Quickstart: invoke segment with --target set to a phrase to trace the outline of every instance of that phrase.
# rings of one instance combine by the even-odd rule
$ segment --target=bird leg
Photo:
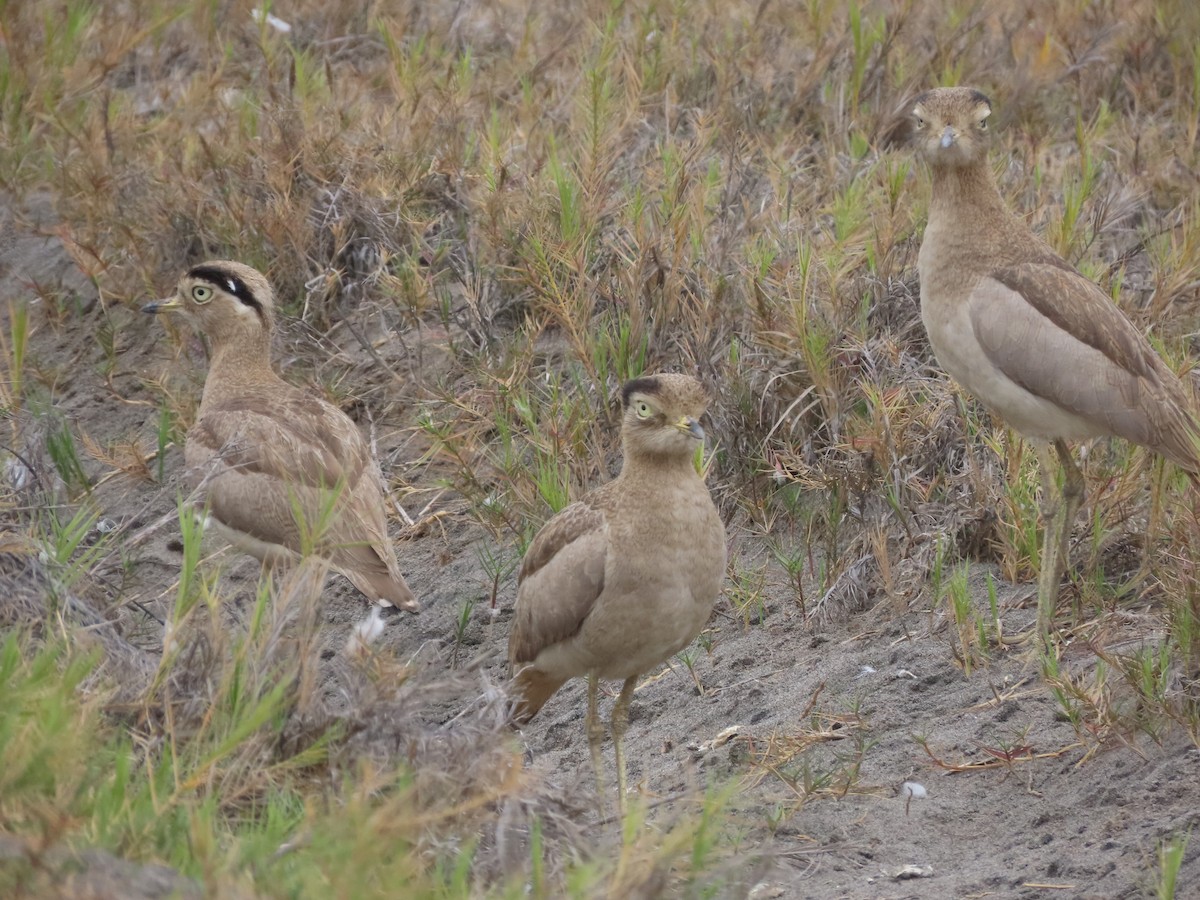
[[[1055,533],[1058,521],[1058,514],[1063,505],[1058,496],[1055,474],[1055,460],[1049,446],[1039,441],[1034,444],[1038,455],[1042,493],[1040,507],[1043,520],[1043,543],[1038,576],[1038,632],[1043,641],[1047,639],[1055,608],[1058,588],[1057,553],[1059,542]]]
[[[1058,554],[1060,571],[1065,570],[1069,557],[1070,540],[1074,522],[1085,497],[1085,482],[1082,471],[1075,462],[1067,445],[1061,439],[1054,442],[1055,449],[1064,470],[1063,504],[1060,513],[1062,521],[1060,529]]]
[[[593,672],[588,674],[588,698],[586,724],[587,736],[596,780],[597,800],[601,817],[604,815],[604,783],[601,750],[604,734],[603,724],[598,715],[598,689],[599,683],[597,674]]]
[[[1052,445],[1065,475],[1061,498],[1050,499],[1054,494],[1053,458],[1045,444],[1039,447],[1042,471],[1043,493],[1042,511],[1046,521],[1038,586],[1038,632],[1047,641],[1053,621],[1062,574],[1068,558],[1072,523],[1083,501],[1085,485],[1082,473],[1072,458],[1069,449],[1061,439],[1056,439]]]
[[[626,679],[613,708],[611,723],[616,761],[618,785],[618,812],[623,818],[625,810],[626,786],[626,770],[623,749],[623,739],[628,727],[628,710],[634,691],[637,675]]]

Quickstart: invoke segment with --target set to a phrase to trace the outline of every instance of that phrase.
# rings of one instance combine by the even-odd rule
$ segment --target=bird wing
[[[415,611],[420,607],[403,577],[387,530],[386,491],[382,476],[374,462],[370,460],[369,467],[344,505],[338,528],[339,543],[331,554],[331,561],[348,576],[363,593],[373,600],[384,599],[396,606]]]
[[[1098,286],[1064,263],[1036,262],[1001,268],[982,278],[967,298],[972,329],[988,360],[1022,388],[1096,425],[1102,430],[1152,448],[1193,469],[1197,463],[1196,425],[1184,387],[1137,329]]]
[[[204,411],[189,433],[187,440],[207,449],[210,455],[219,457],[225,468],[245,473],[261,473],[295,485],[329,489],[340,484],[352,492],[371,461],[364,439],[356,425],[339,410],[315,397],[297,392],[274,397],[247,397],[228,400],[215,409]]]
[[[365,441],[352,420],[316,398],[299,393],[271,398],[238,398],[203,412],[188,434],[186,460],[212,514],[227,525],[263,540],[300,550],[300,532],[295,520],[297,507],[313,526],[329,515],[336,490],[344,502],[354,495],[371,463]],[[341,536],[352,541],[367,540],[368,534]]]
[[[603,591],[608,550],[608,527],[605,511],[591,498],[570,504],[553,517],[538,533],[527,550],[518,575],[519,586],[509,644],[509,659],[512,666],[532,662],[544,648],[567,639],[577,633]]]

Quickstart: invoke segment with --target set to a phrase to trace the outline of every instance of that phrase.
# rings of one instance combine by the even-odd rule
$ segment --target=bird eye
[[[987,119],[980,119],[978,126],[981,131],[988,129],[987,128]]]
[[[648,418],[651,414],[651,407],[646,401],[638,401],[635,407],[636,413],[639,418]]]
[[[916,129],[920,129],[924,128],[926,123],[923,117],[916,115],[915,118]]]
[[[200,304],[206,303],[212,299],[213,295],[213,290],[209,287],[202,285],[195,285],[190,292],[194,301]]]

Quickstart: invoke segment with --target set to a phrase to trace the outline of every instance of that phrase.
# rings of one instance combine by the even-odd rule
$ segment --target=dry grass
[[[1200,218],[1197,207],[1200,15],[1194,3],[1046,4],[804,3],[275,3],[286,33],[241,2],[178,7],[155,0],[0,4],[0,185],[12,210],[51,196],[61,238],[100,296],[96,309],[31,285],[28,296],[2,298],[6,480],[0,578],[23,587],[0,613],[21,649],[15,673],[76,658],[49,622],[108,622],[128,567],[117,534],[88,557],[91,511],[79,457],[151,482],[196,413],[197,372],[116,382],[122,349],[150,333],[128,313],[199,259],[228,256],[264,269],[284,301],[286,354],[341,404],[406,432],[404,447],[444,476],[450,495],[399,499],[418,519],[457,499],[503,545],[519,548],[568,497],[607,477],[614,459],[613,394],[624,378],[664,366],[696,373],[717,387],[710,431],[719,438],[710,482],[738,541],[761,541],[812,627],[878,603],[883,616],[946,606],[952,565],[989,561],[1014,582],[1035,577],[1038,541],[1036,462],[1029,451],[938,371],[919,324],[914,266],[928,188],[904,146],[906,100],[931,84],[974,83],[992,94],[1001,121],[996,163],[1004,193],[1070,259],[1098,279],[1179,370],[1189,368],[1200,311]],[[185,868],[189,876],[229,890],[270,891],[273,876],[375,892],[390,874],[454,895],[530,884],[545,896],[565,885],[692,885],[713,859],[702,819],[688,818],[652,847],[633,840],[608,861],[577,862],[568,849],[586,843],[548,790],[523,782],[489,684],[450,742],[428,736],[411,676],[386,659],[317,684],[311,585],[263,587],[261,617],[234,639],[203,566],[182,578],[177,603],[150,656],[106,625],[94,631],[106,657],[144,673],[133,695],[102,711],[88,691],[54,700],[138,761],[181,810],[170,828],[157,796],[137,826],[105,824],[60,797],[43,832],[47,844],[76,834],[133,857],[179,862],[171,840],[209,841]],[[1047,683],[1088,738],[1198,725],[1188,686],[1200,667],[1200,530],[1186,484],[1133,448],[1098,441],[1087,452],[1088,500],[1075,532],[1060,629],[1095,648],[1083,673],[1045,662]],[[113,393],[148,405],[139,435],[75,435],[52,414],[66,374],[28,347],[46,335],[74,335]],[[990,613],[964,610],[948,646],[966,667],[986,663]],[[750,628],[767,569],[735,571],[730,602]],[[411,853],[368,854],[373,876],[337,829],[362,829]],[[349,365],[324,338],[348,329],[371,362]],[[0,829],[26,832],[30,822],[5,812]],[[498,585],[512,570],[499,554],[489,563]],[[1127,650],[1130,634],[1151,637],[1150,649]]]

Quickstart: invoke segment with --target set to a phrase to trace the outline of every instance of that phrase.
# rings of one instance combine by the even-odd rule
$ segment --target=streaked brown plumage
[[[629,381],[622,390],[624,463],[620,476],[559,511],[537,534],[523,559],[509,645],[509,659],[517,695],[514,719],[526,723],[570,677],[588,676],[588,738],[598,783],[602,783],[600,753],[603,731],[596,709],[599,678],[625,681],[612,713],[612,729],[617,765],[619,803],[624,804],[625,768],[622,741],[628,722],[628,708],[638,677],[688,645],[707,623],[724,577],[726,553],[724,530],[704,481],[693,466],[694,452],[705,436],[699,424],[709,400],[700,384],[686,375],[664,374]]]
[[[1104,436],[1119,436],[1161,454],[1192,473],[1200,472],[1200,428],[1192,395],[1104,291],[1069,265],[1005,206],[987,162],[987,120],[992,108],[987,96],[972,88],[940,88],[919,95],[912,108],[918,152],[930,166],[933,182],[928,221],[919,254],[922,318],[936,356],[948,373],[1020,432],[1039,441],[1048,526],[1039,581],[1039,626],[1045,636],[1052,620],[1072,522],[1083,497],[1083,478],[1064,442]],[[1050,503],[1049,454],[1045,442],[1051,442],[1066,474],[1062,503]]]
[[[269,564],[289,560],[306,548],[325,558],[373,602],[415,611],[420,607],[403,578],[387,534],[384,483],[365,440],[353,420],[325,400],[288,384],[275,373],[270,363],[270,343],[273,326],[273,291],[258,271],[233,261],[217,260],[193,267],[180,279],[174,296],[143,306],[147,313],[177,311],[210,340],[211,361],[197,418],[186,438],[185,460],[201,506],[206,506],[210,519],[235,546]]]

